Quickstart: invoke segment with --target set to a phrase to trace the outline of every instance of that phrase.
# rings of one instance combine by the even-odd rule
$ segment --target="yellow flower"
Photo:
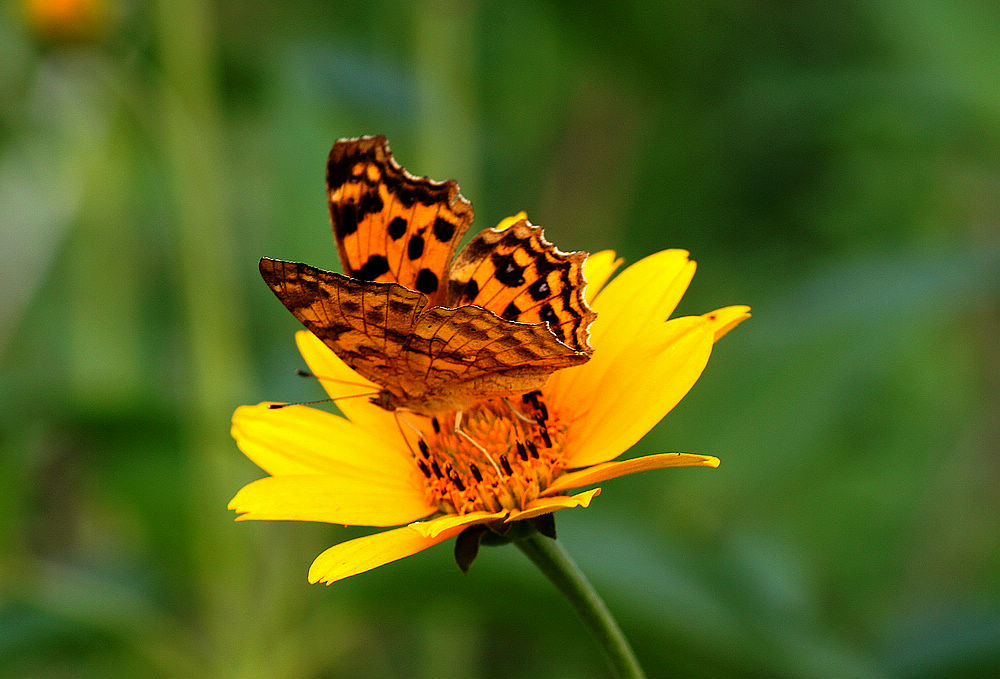
[[[600,487],[569,495],[565,492],[638,471],[668,467],[719,465],[716,457],[679,453],[661,454],[610,462],[631,447],[679,402],[704,370],[714,342],[750,315],[748,306],[726,307],[704,315],[667,320],[687,288],[696,267],[684,250],[667,250],[645,258],[607,282],[621,262],[611,250],[594,254],[586,261],[587,297],[598,315],[590,330],[594,356],[584,365],[556,372],[541,391],[516,399],[490,401],[463,413],[458,433],[453,422],[432,420],[407,413],[397,416],[357,397],[337,401],[345,417],[301,405],[272,410],[267,403],[237,408],[231,431],[242,452],[271,475],[243,487],[228,505],[245,520],[301,520],[381,527],[406,525],[334,545],[314,560],[309,572],[309,581],[330,583],[413,554],[477,526],[500,532],[512,522],[541,517],[563,508],[588,506]],[[313,335],[302,330],[295,336],[304,359],[334,399],[378,390],[349,385],[366,383]]]

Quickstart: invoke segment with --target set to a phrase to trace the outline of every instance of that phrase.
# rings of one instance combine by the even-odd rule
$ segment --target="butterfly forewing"
[[[260,271],[265,281],[282,303],[312,332],[361,375],[395,393],[402,392],[401,384],[406,378],[399,373],[400,357],[420,312],[427,304],[426,296],[398,285],[360,281],[303,264],[263,258],[260,263]]]
[[[327,169],[327,190],[331,221],[345,274],[358,279],[382,282],[394,282],[427,295],[431,304],[440,305],[446,301],[448,270],[457,245],[473,220],[473,211],[470,203],[461,195],[455,181],[439,182],[412,176],[395,162],[384,136],[337,141],[330,152]]]

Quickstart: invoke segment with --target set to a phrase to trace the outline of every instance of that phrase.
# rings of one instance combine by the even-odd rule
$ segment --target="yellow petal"
[[[322,582],[328,584],[372,569],[390,562],[409,556],[448,539],[460,532],[461,527],[440,534],[433,538],[427,537],[408,527],[404,527],[378,533],[338,544],[326,550],[315,559],[309,570],[308,579],[310,583]]]
[[[241,450],[261,468],[273,475],[321,473],[337,473],[346,468],[365,470],[372,475],[387,476],[403,479],[416,478],[417,472],[409,453],[399,438],[393,448],[341,417],[324,411],[303,406],[292,406],[271,410],[265,403],[254,406],[241,406],[233,414],[232,434]]]
[[[558,478],[544,491],[546,495],[563,492],[577,487],[601,482],[605,480],[648,470],[672,467],[697,466],[716,468],[719,464],[719,459],[711,456],[682,453],[664,453],[616,462],[599,464],[577,471],[564,474]]]
[[[295,338],[300,352],[312,372],[320,378],[320,382],[331,398],[337,399],[337,407],[353,422],[375,436],[391,444],[400,440],[399,428],[392,413],[370,403],[368,396],[380,392],[380,387],[360,376],[310,331],[303,330],[297,332]]]
[[[357,373],[309,330],[296,331],[295,340],[300,352],[313,373],[332,399],[336,399],[355,394],[377,392],[380,388]]]
[[[598,332],[611,332],[623,326],[639,331],[649,323],[667,320],[684,294],[695,272],[695,263],[689,260],[688,251],[674,249],[663,251],[649,256],[628,267],[606,286],[594,300],[594,308],[598,315],[597,321],[593,324]]]
[[[718,341],[723,336],[743,321],[750,317],[750,307],[741,305],[736,306],[731,306],[716,310],[703,315],[703,318],[709,321],[714,333],[714,341]]]
[[[685,291],[694,273],[695,263],[688,260],[688,252],[681,250],[667,250],[649,256],[629,267],[607,284],[591,304],[598,316],[591,326],[590,344],[594,349],[594,355],[586,365],[559,371],[550,378],[546,392],[547,400],[558,409],[568,404],[562,400],[585,395],[583,390],[588,382],[584,376],[589,372],[606,370],[608,366],[614,365],[636,337],[645,334],[649,325],[658,325],[667,320]]]
[[[582,506],[588,507],[592,499],[601,492],[599,487],[571,496],[541,497],[529,502],[525,509],[512,512],[505,522],[511,522],[530,518],[562,509]]]
[[[587,282],[585,290],[585,296],[588,303],[592,303],[595,297],[605,285],[611,276],[624,260],[616,257],[616,253],[612,250],[604,250],[588,256],[584,264],[584,275]]]
[[[409,527],[427,537],[434,537],[444,531],[459,527],[464,527],[478,523],[482,523],[503,518],[507,515],[507,510],[497,512],[478,511],[460,515],[452,514],[410,524]]]
[[[710,355],[714,336],[709,322],[699,317],[683,317],[663,323],[650,324],[642,333],[632,337],[628,350],[621,353],[617,360],[606,359],[599,349],[588,363],[564,372],[576,371],[574,391],[557,392],[560,400],[552,400],[558,413],[575,417],[569,424],[566,447],[569,452],[568,467],[583,467],[613,459],[627,450],[667,414],[694,385],[704,368]]]
[[[346,467],[336,474],[318,474],[275,476],[264,478],[249,484],[240,490],[230,503],[228,508],[242,514],[236,520],[286,520],[315,521],[348,525],[390,526],[408,523],[433,513],[437,508],[428,502],[423,489],[398,478],[387,476],[375,476]]]
[[[525,211],[520,211],[519,213],[505,218],[494,228],[499,231],[504,230],[512,226],[522,220],[526,220],[527,216]]]

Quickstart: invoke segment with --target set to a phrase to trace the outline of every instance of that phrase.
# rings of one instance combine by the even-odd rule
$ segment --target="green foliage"
[[[315,398],[319,387],[295,377],[294,322],[257,277],[260,255],[336,266],[322,192],[325,154],[336,137],[386,133],[398,159],[416,174],[459,179],[484,228],[522,209],[563,249],[615,249],[631,261],[666,247],[688,248],[701,266],[680,312],[750,303],[755,317],[721,341],[700,384],[634,452],[693,451],[722,457],[719,470],[672,470],[610,481],[591,509],[559,513],[559,535],[615,612],[651,677],[982,677],[1000,674],[1000,432],[997,421],[1000,363],[1000,100],[995,2],[733,3],[416,3],[112,2],[101,29],[72,37],[29,23],[20,4],[0,17],[0,237],[5,254],[0,287],[0,677],[591,677],[604,665],[568,606],[515,549],[485,547],[466,576],[445,546],[326,588],[305,585],[306,567],[323,548],[359,532],[320,524],[234,523],[224,505],[241,485],[261,475],[228,438],[228,418],[240,403]]]

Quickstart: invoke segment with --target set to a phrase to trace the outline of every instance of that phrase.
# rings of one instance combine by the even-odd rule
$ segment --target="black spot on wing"
[[[519,317],[522,312],[514,302],[510,302],[504,310],[501,315],[503,319],[510,320],[515,320]]]
[[[484,259],[493,248],[493,244],[487,242],[486,238],[480,237],[476,237],[466,245],[461,257],[466,261],[478,261]]]
[[[387,259],[381,255],[372,255],[359,270],[355,273],[355,277],[364,280],[371,281],[389,271],[389,265]]]
[[[539,315],[540,319],[548,323],[550,331],[561,341],[565,342],[565,333],[563,329],[559,324],[559,319],[557,315],[550,304],[546,303],[539,310]]]
[[[337,146],[335,145],[328,162],[327,169],[327,184],[330,189],[336,189],[348,182],[356,183],[360,180],[360,176],[353,173],[353,169],[359,160],[366,160],[365,156],[343,157],[336,157]]]
[[[438,278],[433,272],[426,268],[424,268],[419,271],[416,281],[416,290],[428,295],[432,294],[437,291],[439,283]]]
[[[544,304],[539,310],[539,315],[540,319],[547,322],[551,325],[556,325],[559,321],[558,317],[550,304]]]
[[[534,301],[539,301],[544,300],[551,296],[551,289],[545,277],[542,277],[537,280],[528,287],[528,291]]]
[[[420,183],[420,180],[408,180],[400,176],[392,176],[387,174],[383,179],[388,189],[394,196],[397,202],[405,208],[412,208],[414,204],[431,205],[449,202],[449,190],[447,185],[430,185],[427,179]]]
[[[388,233],[393,240],[398,240],[407,232],[407,222],[405,218],[397,216],[390,223],[388,227]]]
[[[469,303],[473,301],[478,296],[479,290],[479,286],[475,279],[471,279],[467,282],[455,281],[451,282],[453,292],[452,297],[458,304]]]
[[[345,203],[336,210],[336,230],[338,237],[342,238],[354,234],[357,230],[358,223],[356,207],[353,203]]]
[[[447,242],[451,240],[455,232],[455,226],[450,222],[440,217],[435,220],[433,227],[433,232],[436,239],[441,242]]]
[[[512,254],[502,254],[494,253],[491,258],[496,270],[494,277],[502,284],[508,287],[518,287],[524,284],[524,267],[520,266],[516,263]]]
[[[407,256],[412,261],[420,258],[424,251],[424,240],[422,236],[418,234],[414,234],[409,240],[407,248]]]
[[[358,218],[361,219],[367,214],[379,212],[383,209],[384,204],[376,189],[365,192],[362,196],[358,205]]]

